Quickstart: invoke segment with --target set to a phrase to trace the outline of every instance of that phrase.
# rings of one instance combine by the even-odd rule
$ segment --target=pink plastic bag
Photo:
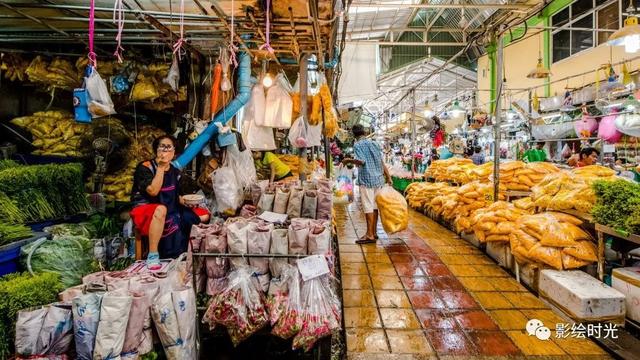
[[[322,338],[331,335],[333,330],[340,328],[339,309],[335,307],[334,295],[328,287],[328,282],[321,278],[314,278],[304,282],[301,292],[302,310],[301,309],[302,326],[298,334],[294,337],[293,344],[294,349],[303,349],[307,351],[311,350],[316,342]]]
[[[587,138],[592,136],[598,128],[598,123],[595,117],[591,116],[587,114],[583,114],[582,118],[574,122],[574,126],[576,134],[581,138]]]
[[[610,143],[616,143],[622,138],[622,133],[617,130],[615,123],[617,117],[617,113],[611,113],[613,114],[603,117],[600,123],[598,130],[598,137]]]

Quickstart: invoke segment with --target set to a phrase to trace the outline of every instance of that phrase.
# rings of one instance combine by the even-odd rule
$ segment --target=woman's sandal
[[[361,238],[357,240],[356,239],[356,244],[361,244],[359,245],[366,244],[375,243],[376,241],[376,239],[369,239],[365,236]]]

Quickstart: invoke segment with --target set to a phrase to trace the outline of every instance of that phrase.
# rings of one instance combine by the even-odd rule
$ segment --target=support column
[[[301,112],[304,123],[308,127],[307,97],[308,85],[307,87],[308,64],[308,54],[302,54],[299,63],[299,78],[300,90]],[[307,152],[307,148],[301,148],[299,156],[299,164],[301,165],[306,162]],[[304,173],[304,169],[300,165],[299,177],[300,181],[306,181],[306,174]]]
[[[504,45],[501,36],[497,41],[496,64],[497,69],[492,79],[497,85],[497,89],[494,106],[494,119],[493,123],[494,131],[494,159],[493,180],[494,184],[493,201],[499,201],[499,174],[500,152],[501,122],[502,124],[501,114],[502,108],[501,99],[503,92],[503,88],[504,84],[502,80],[503,76],[503,61],[504,63],[503,55]]]

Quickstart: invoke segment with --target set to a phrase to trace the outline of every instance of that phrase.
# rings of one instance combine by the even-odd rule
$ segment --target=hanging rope
[[[235,69],[238,65],[236,55],[236,51],[239,49],[234,45],[235,33],[235,1],[233,0],[231,2],[231,27],[230,42],[228,46],[228,47],[230,54],[230,59]]]
[[[113,55],[114,55],[119,63],[123,63],[123,56],[124,48],[121,46],[122,34],[124,27],[125,17],[124,13],[123,0],[115,0],[113,12],[113,21],[117,26],[116,45],[116,49]]]
[[[183,50],[182,48],[185,41],[184,38],[184,0],[181,0],[180,5],[180,37],[177,41],[173,46],[174,51],[173,49],[174,57],[177,53],[179,59],[182,60],[182,56]]]
[[[261,46],[259,50],[266,50],[270,53],[273,54],[275,50],[271,47],[270,42],[270,15],[269,17],[270,11],[270,0],[267,0],[267,5],[265,13],[266,21],[266,43]]]
[[[96,54],[94,51],[94,42],[95,20],[95,0],[90,0],[89,24],[89,49],[88,56],[91,65],[95,68],[97,68],[97,61]]]

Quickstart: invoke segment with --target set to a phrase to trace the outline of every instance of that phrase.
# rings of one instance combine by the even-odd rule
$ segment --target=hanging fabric
[[[177,41],[173,46],[173,50],[174,58],[177,55],[180,60],[182,59],[182,48],[184,44],[184,0],[180,0],[180,37]]]
[[[123,0],[115,0],[113,14],[113,23],[117,25],[116,45],[116,49],[113,55],[114,55],[119,63],[123,63],[123,56],[124,48],[121,46],[122,34],[124,27],[125,19],[123,3]]]
[[[211,116],[214,117],[218,109],[219,101],[221,86],[220,87],[221,82],[222,72],[223,66],[218,62],[215,66],[213,70],[213,79],[211,91],[211,99],[210,103],[211,107]]]

